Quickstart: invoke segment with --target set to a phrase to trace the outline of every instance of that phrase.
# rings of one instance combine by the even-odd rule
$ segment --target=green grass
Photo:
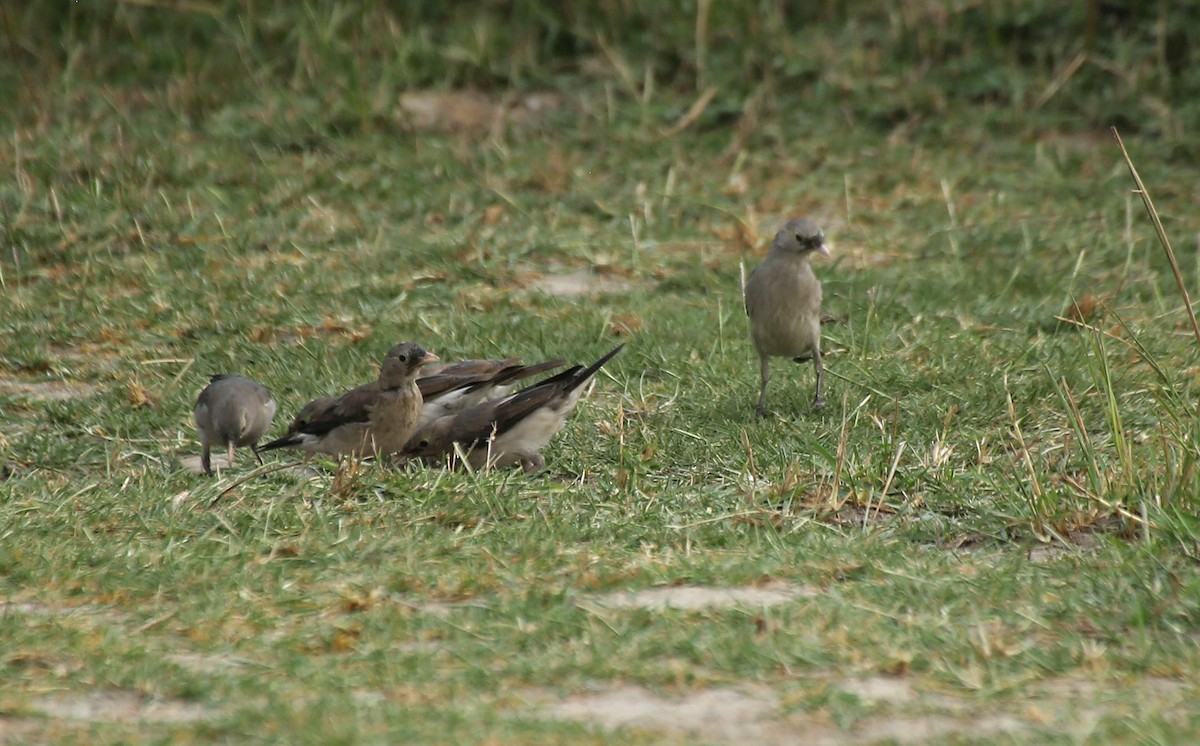
[[[855,16],[836,2],[816,14],[813,47],[778,39],[780,3],[762,20],[716,16],[709,59],[696,56],[693,16],[664,18],[662,37],[599,43],[630,20],[616,3],[557,17],[536,3],[520,6],[511,39],[482,21],[421,23],[380,5],[216,7],[174,14],[125,3],[35,16],[3,10],[11,67],[0,81],[19,104],[6,112],[0,179],[0,422],[0,740],[125,742],[652,743],[690,737],[653,728],[600,729],[551,717],[536,705],[633,684],[672,697],[723,687],[767,686],[790,723],[865,741],[885,723],[952,721],[928,741],[1183,743],[1200,731],[1196,698],[1200,609],[1195,346],[1172,275],[1105,125],[1118,123],[1196,293],[1193,143],[1176,126],[1193,112],[1173,41],[1148,62],[1143,26],[1088,41],[1083,18],[1061,20],[1075,34],[1041,35],[1043,3],[1012,4],[989,21],[956,11],[930,28],[914,3],[892,4],[893,14]],[[215,481],[187,473],[178,457],[199,452],[190,409],[209,372],[240,372],[268,384],[281,404],[275,434],[302,403],[369,379],[385,349],[410,338],[449,358],[514,355],[588,362],[625,340],[534,476],[364,468],[303,480],[277,470],[239,483],[253,459]],[[752,418],[758,379],[737,285],[783,217],[812,214],[830,238],[834,258],[815,267],[825,286],[828,407],[811,412],[812,367],[776,364],[770,421]],[[511,91],[555,89],[562,106],[541,120],[482,131],[415,130],[395,114],[401,90],[467,84]],[[780,606],[683,611],[606,608],[610,593],[677,585],[773,587],[781,582],[804,591]],[[45,700],[116,693],[143,702],[144,721],[47,715]],[[593,265],[627,289],[577,300],[531,290],[537,278]],[[1110,65],[1088,64],[1040,107],[1032,105],[1079,48]],[[878,677],[903,683],[915,696],[888,702],[857,694],[851,683]],[[176,723],[145,715],[153,702],[199,706],[205,717]],[[720,92],[689,128],[664,137],[710,81]],[[739,31],[763,44],[736,58],[725,40]],[[1078,300],[1091,331],[1057,321]],[[923,77],[910,64],[925,54],[941,65]],[[985,729],[985,717],[1008,717],[1020,726]],[[1028,60],[1006,35],[1031,41]]]

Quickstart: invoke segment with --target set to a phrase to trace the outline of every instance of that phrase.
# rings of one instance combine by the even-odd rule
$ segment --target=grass
[[[1031,62],[1000,36],[1026,34],[1048,10],[1016,3],[989,26],[965,10],[928,27],[914,2],[881,19],[826,3],[814,51],[781,39],[734,65],[723,36],[746,19],[712,15],[702,44],[693,17],[665,20],[663,38],[680,40],[674,69],[661,39],[615,41],[620,5],[591,5],[594,17],[518,18],[542,31],[501,39],[480,23],[414,24],[381,6],[318,5],[162,13],[125,3],[37,18],[4,10],[12,66],[2,81],[15,98],[0,151],[2,328],[0,343],[0,601],[0,737],[20,741],[207,742],[655,743],[689,736],[648,726],[605,730],[546,714],[558,701],[631,685],[673,698],[726,687],[766,686],[790,727],[868,742],[925,731],[933,742],[1180,742],[1195,737],[1198,651],[1196,345],[1175,281],[1106,124],[1117,124],[1178,253],[1179,277],[1195,289],[1192,143],[1175,127],[1191,110],[1172,45],[1138,63],[1143,36],[1078,38],[1090,60],[1070,74],[1074,36],[1035,37]],[[368,379],[383,352],[399,339],[416,339],[446,358],[516,355],[589,362],[621,339],[627,342],[549,451],[541,476],[359,468],[304,480],[276,470],[243,482],[252,459],[214,481],[187,473],[178,457],[199,452],[189,410],[211,371],[250,374],[276,392],[283,422],[304,402]],[[737,287],[779,220],[812,214],[831,238],[834,259],[816,268],[826,287],[827,408],[811,412],[811,366],[776,366],[770,421],[752,418],[758,378]],[[417,129],[395,110],[401,89],[466,84],[558,92],[551,113],[480,130]],[[655,610],[606,606],[614,592],[686,585],[774,588],[800,589],[782,605]],[[574,300],[532,291],[536,279],[589,266],[624,289]],[[78,715],[78,705],[120,695],[125,716]],[[879,679],[905,687],[903,697],[867,696],[859,683]],[[926,77],[885,62],[939,59]],[[749,36],[780,30],[777,3]],[[764,72],[756,90],[736,85],[738,69]],[[878,58],[845,41],[858,34],[887,52]],[[692,107],[711,83],[719,90],[698,115]],[[75,717],[52,714],[60,699],[76,704]],[[452,50],[433,42],[466,33]]]

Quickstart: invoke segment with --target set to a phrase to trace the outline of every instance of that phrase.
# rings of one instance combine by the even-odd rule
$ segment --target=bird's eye
[[[795,234],[795,238],[798,243],[804,243],[804,239],[803,238],[800,234]]]
[[[401,354],[397,356],[399,361],[402,362],[406,362],[407,360],[407,356],[403,354]]]
[[[425,449],[429,447],[429,443],[428,439],[421,439],[418,443],[418,448]]]

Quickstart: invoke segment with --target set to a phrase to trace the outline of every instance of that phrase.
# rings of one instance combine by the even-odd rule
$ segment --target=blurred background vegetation
[[[988,115],[997,127],[1023,121],[1075,130],[1115,125],[1128,133],[1154,134],[1191,151],[1185,136],[1199,113],[1200,4],[1129,0],[997,0],[889,0],[874,3],[849,0],[685,0],[663,3],[628,0],[536,0],[301,2],[289,0],[44,0],[2,4],[0,42],[6,63],[0,66],[0,90],[6,118],[52,117],[64,107],[88,105],[87,88],[136,84],[193,124],[265,88],[282,87],[313,104],[313,127],[343,129],[386,127],[397,91],[430,88],[517,90],[603,84],[616,96],[693,95],[716,87],[704,117],[729,118],[751,104],[768,113],[797,106],[836,109],[839,124],[887,129],[907,122],[918,134],[948,135],[941,118],[965,106]]]

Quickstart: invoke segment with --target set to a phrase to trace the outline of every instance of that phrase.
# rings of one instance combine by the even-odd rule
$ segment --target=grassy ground
[[[494,72],[507,86],[481,98],[398,98],[404,80],[421,80],[421,34],[397,66],[352,57],[366,21],[296,23],[293,68],[268,58],[271,29],[218,17],[235,36],[227,59],[151,44],[105,58],[101,41],[66,23],[58,52],[15,49],[1,166],[3,319],[0,340],[0,742],[634,743],[670,741],[849,742],[1183,742],[1200,731],[1197,478],[1196,347],[1175,282],[1105,123],[1115,110],[1192,287],[1198,287],[1194,149],[1169,98],[1135,92],[1155,71],[1130,68],[1108,88],[1071,85],[1122,58],[1018,67],[1015,58],[991,70],[978,97],[913,73],[840,78],[881,63],[865,52],[812,45],[846,67],[778,69],[759,87],[738,87],[711,62],[687,85],[609,46],[571,70]],[[214,480],[190,474],[179,461],[199,450],[189,411],[209,372],[240,372],[268,384],[281,403],[275,434],[302,403],[368,379],[386,348],[410,338],[449,358],[516,355],[587,362],[625,340],[535,476],[357,468],[305,479],[278,470],[250,480],[251,458]],[[752,418],[758,375],[740,304],[739,280],[783,218],[805,213],[824,225],[834,257],[816,267],[826,292],[827,409],[810,412],[811,367],[777,365],[771,421]],[[665,719],[614,714],[595,698],[616,692],[656,699]],[[630,592],[694,587],[747,591],[698,606]],[[538,283],[586,268],[597,285],[576,297],[540,292]],[[767,712],[677,705],[733,691]],[[861,26],[831,16],[821,40],[851,38]],[[444,82],[481,82],[462,63],[450,54]],[[155,39],[141,10],[121,21]],[[712,79],[718,93],[689,113]]]

